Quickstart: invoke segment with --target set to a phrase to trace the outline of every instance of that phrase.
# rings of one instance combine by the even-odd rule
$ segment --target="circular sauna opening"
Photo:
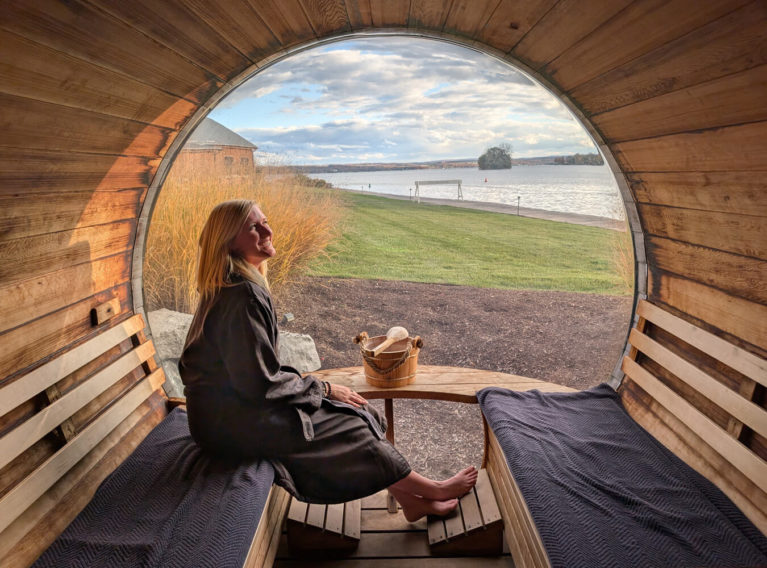
[[[361,353],[351,339],[363,331],[374,337],[399,324],[424,341],[418,364],[471,368],[520,375],[581,389],[609,380],[624,347],[634,300],[634,252],[617,181],[587,129],[557,97],[510,63],[454,43],[404,36],[374,36],[322,44],[275,61],[230,92],[193,131],[177,155],[156,202],[149,229],[144,265],[145,303],[155,338],[167,335],[175,350],[163,353],[170,377],[195,305],[194,272],[198,233],[213,204],[239,196],[256,200],[270,219],[278,253],[268,268],[282,333],[297,343],[294,365],[305,372],[362,365]],[[481,455],[481,421],[477,406],[414,400],[396,402],[395,420],[398,442],[416,469],[438,478]]]

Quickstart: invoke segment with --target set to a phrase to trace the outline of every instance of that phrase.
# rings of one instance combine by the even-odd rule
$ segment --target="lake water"
[[[608,166],[569,166],[541,165],[537,166],[515,166],[509,170],[480,170],[473,168],[461,168],[360,172],[316,173],[309,176],[326,180],[335,187],[398,195],[414,195],[415,181],[452,180],[457,179],[462,180],[463,199],[468,200],[518,205],[524,207],[621,219],[625,219],[623,204],[617,185]],[[454,184],[420,186],[421,197],[456,199],[458,190]]]

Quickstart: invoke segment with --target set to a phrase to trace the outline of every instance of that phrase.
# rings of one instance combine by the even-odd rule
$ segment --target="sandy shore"
[[[465,200],[432,198],[420,197],[420,203],[428,205],[442,205],[495,212],[568,223],[591,226],[608,229],[622,231],[626,229],[626,225],[624,221],[603,217],[571,213],[558,212],[539,209],[529,208],[506,204]],[[409,196],[360,191],[351,189],[337,188],[354,193],[373,195],[394,199],[411,200]]]

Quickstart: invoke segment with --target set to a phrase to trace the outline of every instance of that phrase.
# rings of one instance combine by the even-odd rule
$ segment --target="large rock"
[[[289,365],[297,369],[300,373],[305,374],[320,369],[321,365],[320,359],[314,342],[311,336],[303,334],[279,331],[279,355],[281,363],[285,365]]]
[[[174,397],[183,397],[183,386],[178,369],[178,362],[182,352],[188,330],[192,320],[193,315],[172,311],[164,308],[147,314],[154,344],[166,375],[165,389],[167,394]],[[279,331],[279,354],[281,363],[295,368],[303,374],[317,370],[321,367],[320,359],[313,339],[308,335]]]
[[[193,315],[172,311],[165,308],[147,313],[150,328],[157,353],[162,362],[166,377],[165,390],[169,397],[183,397],[183,386],[178,369],[178,362],[182,352],[188,330],[193,319]]]

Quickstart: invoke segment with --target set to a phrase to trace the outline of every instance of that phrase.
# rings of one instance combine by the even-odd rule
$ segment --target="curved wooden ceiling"
[[[151,183],[162,178],[161,162],[185,128],[201,118],[212,103],[248,74],[290,51],[324,39],[360,31],[391,30],[449,38],[520,63],[572,103],[625,175],[636,206],[649,269],[646,289],[651,300],[764,357],[767,344],[767,237],[764,230],[767,213],[767,5],[761,0],[675,0],[297,0],[263,1],[151,0],[6,0],[0,9],[0,110],[3,132],[0,142],[0,375],[9,379],[94,332],[87,316],[92,307],[113,296],[119,298],[125,318],[136,308],[131,282],[140,287],[140,271],[130,275],[139,218]]]

